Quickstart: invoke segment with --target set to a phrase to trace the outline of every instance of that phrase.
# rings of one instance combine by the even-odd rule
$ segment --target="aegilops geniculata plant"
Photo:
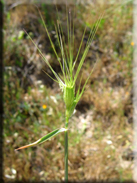
[[[56,31],[57,38],[58,44],[60,48],[62,59],[62,63],[57,53],[53,42],[52,41],[50,36],[46,25],[40,12],[39,12],[43,23],[50,42],[53,50],[55,54],[60,65],[61,70],[63,75],[63,79],[55,72],[46,58],[42,53],[38,47],[26,31],[24,30],[38,50],[42,58],[46,63],[49,67],[56,78],[56,82],[58,82],[61,89],[63,93],[63,97],[66,108],[65,117],[66,119],[64,128],[57,129],[48,134],[37,141],[28,145],[20,147],[21,148],[15,149],[17,150],[22,149],[42,143],[52,137],[64,131],[65,133],[65,182],[68,182],[68,126],[69,120],[73,113],[75,108],[81,97],[84,91],[86,85],[90,77],[95,66],[95,64],[85,83],[81,91],[80,90],[80,83],[78,89],[76,93],[76,81],[78,77],[83,64],[89,50],[91,43],[92,42],[99,25],[102,18],[102,16],[100,17],[95,26],[93,30],[91,30],[88,39],[86,46],[79,63],[76,69],[75,68],[82,45],[86,30],[86,28],[85,28],[80,44],[75,60],[73,55],[74,47],[74,21],[73,24],[73,30],[71,27],[71,15],[69,10],[69,18],[67,15],[67,26],[68,46],[68,52],[67,50],[60,21],[57,21],[57,23],[55,27]],[[74,70],[76,70],[75,74],[74,75]]]

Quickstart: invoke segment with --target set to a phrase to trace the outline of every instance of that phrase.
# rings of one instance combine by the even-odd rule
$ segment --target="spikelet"
[[[74,86],[65,86],[63,91],[64,93],[64,101],[66,106],[66,110],[67,108],[69,110],[72,106],[74,102],[75,98],[75,95]]]

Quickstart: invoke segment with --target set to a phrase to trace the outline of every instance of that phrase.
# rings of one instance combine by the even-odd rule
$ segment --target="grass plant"
[[[33,146],[42,143],[56,135],[63,132],[65,133],[65,182],[67,183],[68,181],[68,136],[69,122],[71,117],[74,112],[75,108],[84,92],[87,83],[96,65],[96,63],[94,66],[92,70],[89,74],[81,90],[81,81],[77,90],[76,89],[76,82],[79,76],[80,76],[80,72],[84,62],[89,50],[91,44],[93,40],[97,30],[101,22],[103,15],[103,13],[100,17],[96,23],[91,31],[90,31],[86,46],[79,63],[78,64],[78,60],[82,46],[82,45],[86,31],[86,28],[85,28],[76,57],[74,58],[75,41],[74,30],[74,25],[73,18],[71,15],[71,11],[70,9],[67,11],[69,16],[67,16],[67,38],[68,36],[67,43],[68,47],[66,47],[66,42],[61,25],[60,20],[58,20],[55,26],[57,39],[61,54],[61,60],[60,58],[56,51],[55,46],[51,38],[46,25],[42,16],[40,12],[39,11],[44,26],[53,50],[56,56],[58,62],[59,62],[62,73],[62,76],[61,76],[55,72],[55,71],[50,64],[48,60],[44,56],[39,48],[35,43],[28,33],[24,30],[30,39],[36,47],[38,49],[39,53],[42,58],[46,63],[51,70],[55,77],[55,79],[50,76],[49,77],[51,78],[59,84],[61,90],[62,90],[64,102],[65,104],[65,123],[63,128],[60,128],[53,131],[41,138],[35,142],[18,148],[15,150],[18,150]],[[81,79],[82,81],[82,77],[81,75]]]
[[[56,79],[56,80],[52,78],[54,80],[58,83],[63,93],[63,97],[66,108],[65,115],[65,123],[64,128],[60,128],[53,131],[35,142],[28,145],[23,146],[15,150],[18,150],[33,146],[44,142],[59,133],[64,132],[65,134],[65,182],[68,182],[68,127],[69,121],[74,111],[76,106],[80,99],[84,91],[86,85],[94,69],[95,65],[94,66],[87,79],[82,89],[83,90],[80,90],[81,86],[80,83],[77,92],[76,91],[76,81],[80,74],[80,72],[88,52],[91,44],[93,40],[103,15],[101,15],[93,29],[91,29],[87,43],[81,59],[76,69],[76,66],[82,45],[86,30],[86,28],[85,28],[81,41],[76,57],[75,59],[73,55],[74,49],[74,23],[72,20],[71,14],[71,10],[68,11],[69,16],[67,16],[67,22],[68,50],[67,50],[62,28],[60,22],[60,20],[58,20],[56,25],[55,26],[58,44],[59,45],[62,58],[60,59],[56,51],[53,41],[52,41],[46,25],[40,11],[39,12],[44,26],[53,50],[55,54],[60,65],[63,77],[62,78],[55,72],[46,58],[38,47],[28,33],[24,30],[33,43],[37,48],[42,58],[50,68]]]

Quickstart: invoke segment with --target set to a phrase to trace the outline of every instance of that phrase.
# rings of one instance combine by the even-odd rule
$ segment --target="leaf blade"
[[[56,135],[62,132],[68,130],[64,128],[59,128],[61,129],[57,129],[49,133],[38,140],[33,143],[20,147],[14,150],[19,150],[24,149],[29,147],[34,146],[38,144],[40,144],[51,138]]]

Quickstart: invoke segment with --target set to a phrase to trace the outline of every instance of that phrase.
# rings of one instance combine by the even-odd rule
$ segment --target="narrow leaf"
[[[51,132],[45,136],[41,138],[35,142],[21,147],[14,150],[26,149],[24,148],[26,148],[37,145],[38,144],[40,144],[44,142],[54,136],[57,135],[57,134],[67,130],[68,129],[62,128],[61,129],[57,129]]]

